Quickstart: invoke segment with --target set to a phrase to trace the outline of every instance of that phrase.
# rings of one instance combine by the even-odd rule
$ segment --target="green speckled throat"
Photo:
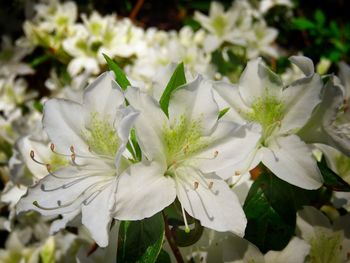
[[[99,154],[110,156],[114,156],[119,148],[119,139],[116,132],[114,128],[110,123],[109,119],[102,119],[100,115],[96,112],[91,114],[91,117],[88,129],[82,132],[82,136],[86,141],[92,151]]]
[[[188,122],[185,116],[181,116],[179,120],[175,124],[172,128],[164,127],[163,134],[166,147],[168,165],[170,165],[174,162],[180,161],[186,158],[200,150],[204,148],[208,145],[207,139],[204,139],[201,132],[201,121]]]

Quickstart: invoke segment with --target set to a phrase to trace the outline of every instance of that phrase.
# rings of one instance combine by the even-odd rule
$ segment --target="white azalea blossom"
[[[139,216],[138,210],[142,208],[145,218],[161,210],[172,203],[177,196],[181,204],[186,230],[189,230],[187,223],[185,212],[201,221],[201,225],[220,231],[231,231],[241,236],[244,234],[246,220],[242,209],[237,198],[225,182],[214,172],[242,160],[249,153],[256,143],[259,137],[259,127],[251,126],[240,126],[230,122],[218,120],[218,107],[213,98],[212,91],[212,83],[199,75],[195,80],[183,86],[172,95],[169,106],[169,118],[161,109],[159,105],[152,97],[136,88],[128,88],[126,95],[127,101],[141,113],[135,122],[136,134],[144,156],[143,161],[131,167],[129,177],[121,177],[119,183],[120,190],[116,195],[121,194],[116,210],[122,220],[127,218],[134,210],[136,220]],[[123,191],[138,193],[136,198],[132,201],[123,198]],[[133,184],[128,184],[129,180],[133,180]],[[127,201],[129,205],[121,205]]]
[[[316,189],[322,185],[322,178],[308,145],[300,139],[296,132],[305,125],[316,105],[320,103],[320,95],[322,84],[319,75],[314,73],[312,63],[309,59],[302,57],[291,57],[292,62],[299,66],[306,76],[285,87],[279,77],[265,67],[260,59],[250,61],[242,74],[238,85],[232,85],[223,82],[215,84],[215,89],[223,108],[229,107],[230,111],[223,117],[241,123],[257,122],[262,126],[263,130],[260,140],[244,164],[235,168],[238,174],[248,171],[261,162],[280,178],[290,183],[305,189]]]
[[[61,219],[56,220],[51,226],[51,231],[55,232],[64,226],[75,217],[80,214],[82,215],[82,222],[88,229],[93,237],[100,246],[107,246],[109,227],[113,217],[111,213],[117,202],[114,197],[118,182],[129,165],[129,161],[121,155],[125,149],[130,128],[134,119],[137,114],[132,108],[124,106],[124,97],[119,87],[114,80],[113,74],[108,72],[102,75],[85,90],[83,104],[81,104],[66,100],[54,99],[45,103],[43,123],[44,128],[52,142],[50,148],[56,154],[70,159],[70,165],[54,171],[50,163],[45,163],[38,159],[34,151],[29,152],[34,162],[43,164],[48,170],[48,175],[28,190],[28,192],[17,205],[17,212],[35,210],[46,216],[62,215]],[[97,208],[100,213],[95,213]]]
[[[310,143],[322,143],[333,147],[344,153],[345,155],[350,156],[350,127],[349,122],[350,118],[350,114],[348,110],[347,98],[345,96],[345,90],[338,78],[332,75],[323,89],[322,101],[315,111],[313,113],[311,118],[305,125],[300,132],[300,136],[306,141]]]
[[[307,258],[306,262],[327,262],[331,263],[342,262],[349,262],[350,243],[349,214],[338,218],[332,225],[328,218],[320,211],[313,207],[305,206],[297,215],[297,226],[301,237],[310,244],[311,248]]]
[[[218,233],[213,230],[205,229],[201,239],[195,244],[181,250],[186,256],[187,259],[192,262],[214,263],[218,262],[233,263],[244,263],[248,262],[261,263],[278,263],[282,262],[291,263],[304,263],[306,258],[310,251],[310,245],[305,241],[297,237],[293,237],[285,248],[280,251],[275,251],[271,250],[264,254],[253,244],[247,240],[243,238],[230,233]]]
[[[246,5],[244,5],[249,3],[243,3],[243,1],[238,1],[237,3],[235,2],[234,6],[225,12],[222,4],[218,2],[212,2],[210,8],[209,12],[209,16],[206,16],[200,12],[196,11],[194,17],[201,25],[204,28],[211,34],[207,36],[204,43],[207,51],[212,51],[218,48],[222,43],[227,42],[234,44],[244,44],[244,39],[242,35],[242,31],[246,31],[251,24],[251,17],[247,14]]]

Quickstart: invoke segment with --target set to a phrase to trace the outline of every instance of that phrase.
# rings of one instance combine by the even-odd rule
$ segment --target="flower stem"
[[[180,263],[184,263],[184,261],[182,257],[181,253],[174,240],[170,229],[167,220],[167,216],[166,216],[163,211],[162,213],[164,221],[165,229],[165,235],[172,251],[175,257],[177,262]]]

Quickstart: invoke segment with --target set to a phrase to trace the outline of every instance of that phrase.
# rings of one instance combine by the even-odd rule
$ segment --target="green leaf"
[[[123,262],[127,263],[132,262],[143,262],[152,263],[156,262],[158,256],[161,250],[163,242],[164,236],[164,224],[163,219],[160,213],[159,213],[149,218],[139,221],[122,221],[119,232],[118,251],[117,256],[118,262]]]
[[[321,28],[324,26],[326,19],[326,18],[323,12],[321,12],[323,11],[319,9],[315,11],[314,17],[318,27]]]
[[[132,155],[135,162],[137,162],[141,161],[142,157],[142,153],[136,137],[136,134],[135,129],[132,129],[130,133],[130,139],[127,144],[127,146],[126,146],[128,150]]]
[[[292,185],[278,178],[272,173],[265,169],[259,176],[250,189],[243,207],[248,220],[248,222],[245,234],[245,238],[259,247],[262,252],[266,252],[269,250],[281,250],[287,245],[291,237],[294,235],[296,223],[296,211],[303,205],[311,204],[317,197],[318,192],[305,190]]]
[[[43,108],[44,108],[43,104],[39,101],[34,101],[33,104],[34,109],[35,109],[41,113],[43,113]]]
[[[295,28],[301,30],[308,30],[313,29],[315,28],[315,24],[311,21],[307,19],[303,18],[297,18],[293,20],[292,23]]]
[[[219,112],[219,114],[218,119],[222,118],[229,110],[231,108],[228,107],[226,108],[225,108]]]
[[[171,263],[171,259],[168,253],[162,249],[160,252],[156,261],[156,263]]]
[[[167,85],[161,97],[159,102],[162,109],[167,116],[168,116],[168,110],[169,102],[172,92],[182,85],[186,84],[186,79],[184,69],[184,64],[180,62],[176,68]]]
[[[350,192],[350,185],[334,172],[329,168],[326,161],[324,157],[323,157],[320,162],[317,163],[320,171],[324,180],[324,185],[328,188],[335,191]]]
[[[116,81],[123,90],[124,90],[128,89],[126,88],[131,85],[129,81],[126,76],[122,70],[118,65],[116,65],[118,64],[105,54],[103,54],[104,57],[108,65],[109,69],[113,71],[116,77]]]

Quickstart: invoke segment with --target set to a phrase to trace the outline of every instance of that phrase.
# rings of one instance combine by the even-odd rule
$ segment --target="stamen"
[[[40,165],[47,166],[48,164],[42,162],[35,159],[35,154],[33,150],[30,151],[30,156],[32,160],[36,163]]]
[[[189,233],[190,231],[190,229],[188,225],[186,214],[182,204],[181,205],[182,213],[185,225],[185,233]]]
[[[194,182],[194,190],[196,190],[199,186],[199,182],[195,181],[197,182]]]

